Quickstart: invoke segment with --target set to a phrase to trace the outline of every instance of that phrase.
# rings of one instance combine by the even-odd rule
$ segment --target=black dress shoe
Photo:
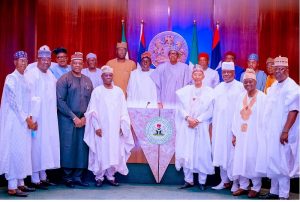
[[[258,198],[261,199],[270,199],[268,200],[273,199],[279,199],[279,196],[271,193],[265,193],[267,194],[259,195]]]
[[[8,190],[8,194],[11,196],[22,197],[27,197],[28,195],[28,194],[18,189],[14,190]]]
[[[206,188],[205,184],[199,184],[199,189],[202,191],[204,191]]]
[[[48,187],[44,185],[41,183],[32,183],[31,186],[36,189],[47,190],[48,190]]]
[[[65,185],[70,188],[75,188],[75,186],[72,181],[67,181],[66,180]]]
[[[184,189],[189,188],[194,186],[194,185],[187,182],[185,182],[184,185],[179,188],[180,189]]]
[[[25,186],[20,186],[17,188],[23,192],[33,192],[37,190],[34,188],[29,187]]]
[[[75,181],[74,184],[79,186],[88,187],[89,187],[89,184],[87,183],[85,183],[81,181]]]
[[[45,186],[55,186],[56,184],[49,181],[49,179],[45,179],[47,180],[41,180],[41,183]]]
[[[97,187],[101,187],[103,183],[100,179],[96,181],[95,186]]]
[[[115,180],[108,180],[108,183],[113,186],[119,186],[119,182],[118,184]]]

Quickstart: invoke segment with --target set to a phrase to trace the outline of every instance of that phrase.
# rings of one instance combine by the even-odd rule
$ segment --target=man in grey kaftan
[[[83,61],[82,54],[76,52],[71,59],[71,63],[72,71],[65,74],[57,81],[57,93],[58,115],[60,138],[61,162],[61,166],[63,169],[63,179],[66,185],[67,186],[73,188],[76,184],[80,186],[88,186],[88,184],[83,183],[81,179],[83,171],[88,165],[88,147],[83,140],[85,125],[85,119],[84,114],[86,111],[91,95],[93,88],[91,80],[81,73],[83,66]]]
[[[157,68],[150,76],[156,86],[158,107],[161,108],[175,108],[176,98],[176,93],[175,95],[176,90],[180,89],[188,84],[192,81],[191,76],[191,72],[187,64],[178,61],[179,56],[179,52],[176,48],[172,48],[169,52],[169,62],[166,62],[158,66]]]

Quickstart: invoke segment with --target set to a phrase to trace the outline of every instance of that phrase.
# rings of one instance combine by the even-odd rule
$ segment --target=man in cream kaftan
[[[96,186],[101,187],[105,175],[111,185],[116,186],[119,184],[115,181],[114,173],[118,172],[123,175],[128,175],[128,169],[126,163],[130,155],[130,151],[134,147],[134,143],[130,127],[130,122],[125,97],[122,89],[111,84],[112,80],[112,68],[105,66],[101,68],[104,85],[96,87],[92,93],[90,102],[86,114],[85,112],[86,121],[86,125],[84,137],[84,140],[89,147],[89,162],[88,169],[94,173],[96,180]]]
[[[183,166],[185,184],[180,188],[187,188],[193,186],[193,173],[198,173],[199,184],[201,191],[205,189],[206,178],[208,174],[214,174],[214,168],[212,164],[211,146],[209,134],[209,121],[212,116],[212,111],[213,91],[210,87],[202,86],[201,82],[204,77],[203,69],[195,68],[192,76],[195,82],[195,85],[188,85],[176,91],[177,99],[176,131],[175,154],[175,164],[177,171]],[[197,83],[198,81],[197,88],[195,77],[199,77]]]

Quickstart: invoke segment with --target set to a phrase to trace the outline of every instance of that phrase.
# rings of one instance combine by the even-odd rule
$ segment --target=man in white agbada
[[[140,68],[138,68],[131,73],[127,89],[127,103],[128,107],[149,108],[156,108],[157,106],[157,95],[155,83],[153,81],[150,77],[150,74],[156,70],[150,69],[151,61],[151,53],[147,51],[148,52],[144,52],[141,56],[141,64]]]
[[[86,55],[87,68],[82,69],[81,73],[90,78],[92,82],[94,88],[103,84],[103,82],[101,78],[101,74],[102,74],[101,70],[98,68],[97,67],[97,55],[93,53],[90,53]]]
[[[289,76],[288,58],[279,56],[274,59],[274,68],[275,72],[274,75],[277,81],[268,89],[265,117],[266,117],[265,127],[267,139],[266,171],[269,178],[271,178],[271,186],[270,193],[260,196],[261,199],[289,199],[290,183],[290,178],[295,177],[299,177],[299,114],[298,116],[299,108],[299,93],[300,95],[299,86]]]
[[[102,72],[103,85],[99,86],[93,90],[90,102],[86,114],[85,112],[86,121],[86,125],[84,137],[84,140],[89,147],[89,160],[88,169],[94,173],[97,187],[101,187],[105,176],[110,184],[114,186],[120,185],[115,181],[114,173],[118,172],[123,175],[128,175],[128,169],[126,163],[131,153],[131,149],[134,147],[134,143],[130,127],[130,120],[127,109],[125,97],[122,89],[112,84],[113,74],[113,69],[108,66],[104,66],[101,68]]]
[[[244,194],[248,194],[249,199],[257,197],[262,185],[261,178],[267,175],[256,170],[267,163],[258,157],[259,152],[258,151],[266,147],[265,141],[262,141],[263,137],[263,116],[266,97],[264,93],[256,89],[256,75],[253,69],[247,68],[243,78],[243,82],[246,92],[241,94],[237,99],[236,105],[234,110],[232,126],[233,137],[232,138],[232,142],[235,147],[233,162],[233,169],[232,174],[234,179],[238,177],[240,185],[239,189],[233,193],[234,196],[238,196]],[[249,179],[251,179],[253,185],[248,193]]]
[[[194,81],[194,85],[188,85],[176,91],[177,99],[176,129],[175,156],[175,166],[178,171],[182,166],[183,168],[185,184],[181,187],[182,189],[191,187],[194,185],[193,178],[193,173],[198,173],[199,187],[201,191],[205,190],[206,179],[208,174],[214,174],[214,168],[212,164],[211,146],[209,132],[209,121],[212,116],[213,104],[212,106],[213,96],[213,90],[207,86],[203,86],[202,81],[204,77],[203,69],[199,68],[195,68],[192,73],[192,77]]]
[[[24,192],[36,190],[24,185],[24,178],[25,178],[32,173],[31,157],[31,130],[36,130],[37,125],[30,116],[30,101],[31,103],[30,90],[28,84],[24,77],[24,72],[26,68],[28,60],[27,59],[27,53],[23,51],[17,51],[14,56],[15,71],[6,77],[3,90],[0,112],[0,151],[1,155],[0,162],[0,175],[5,173],[5,177],[8,181],[8,194],[12,196],[19,196],[23,197],[28,195]]]
[[[29,83],[31,91],[31,111],[33,119],[37,121],[38,127],[32,139],[32,147],[31,151],[32,155],[32,167],[33,171],[31,178],[32,183],[35,188],[43,189],[47,189],[46,186],[54,184],[49,182],[45,171],[48,169],[60,168],[60,152],[59,137],[57,113],[56,98],[56,80],[53,74],[48,70],[51,63],[51,51],[47,48],[38,50],[38,58],[37,65],[25,72],[25,76]]]
[[[236,80],[235,79],[235,67],[233,62],[223,62],[221,67],[222,69],[222,77],[224,81],[219,84],[214,90],[214,106],[212,120],[212,139],[213,161],[213,165],[220,168],[220,173],[221,181],[219,185],[211,188],[213,189],[218,190],[230,187],[230,181],[232,181],[232,160],[233,156],[234,148],[232,144],[232,128],[233,114],[236,103],[237,97],[242,94],[245,90],[242,83]],[[237,180],[235,180],[232,187],[231,191],[233,192],[237,190],[238,188]]]

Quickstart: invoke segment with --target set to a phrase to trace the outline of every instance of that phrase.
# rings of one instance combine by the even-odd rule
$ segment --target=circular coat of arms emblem
[[[147,124],[145,130],[145,134],[149,142],[153,144],[164,144],[170,140],[172,136],[173,132],[172,126],[170,122],[166,119],[161,117],[153,117]]]
[[[187,43],[183,37],[177,33],[175,32],[170,31],[166,31],[158,34],[152,39],[149,45],[149,52],[151,52],[151,57],[152,63],[156,66],[162,63],[169,61],[168,53],[171,48],[175,48],[180,53],[179,57],[179,61],[185,63],[187,59],[188,55],[188,47]]]

